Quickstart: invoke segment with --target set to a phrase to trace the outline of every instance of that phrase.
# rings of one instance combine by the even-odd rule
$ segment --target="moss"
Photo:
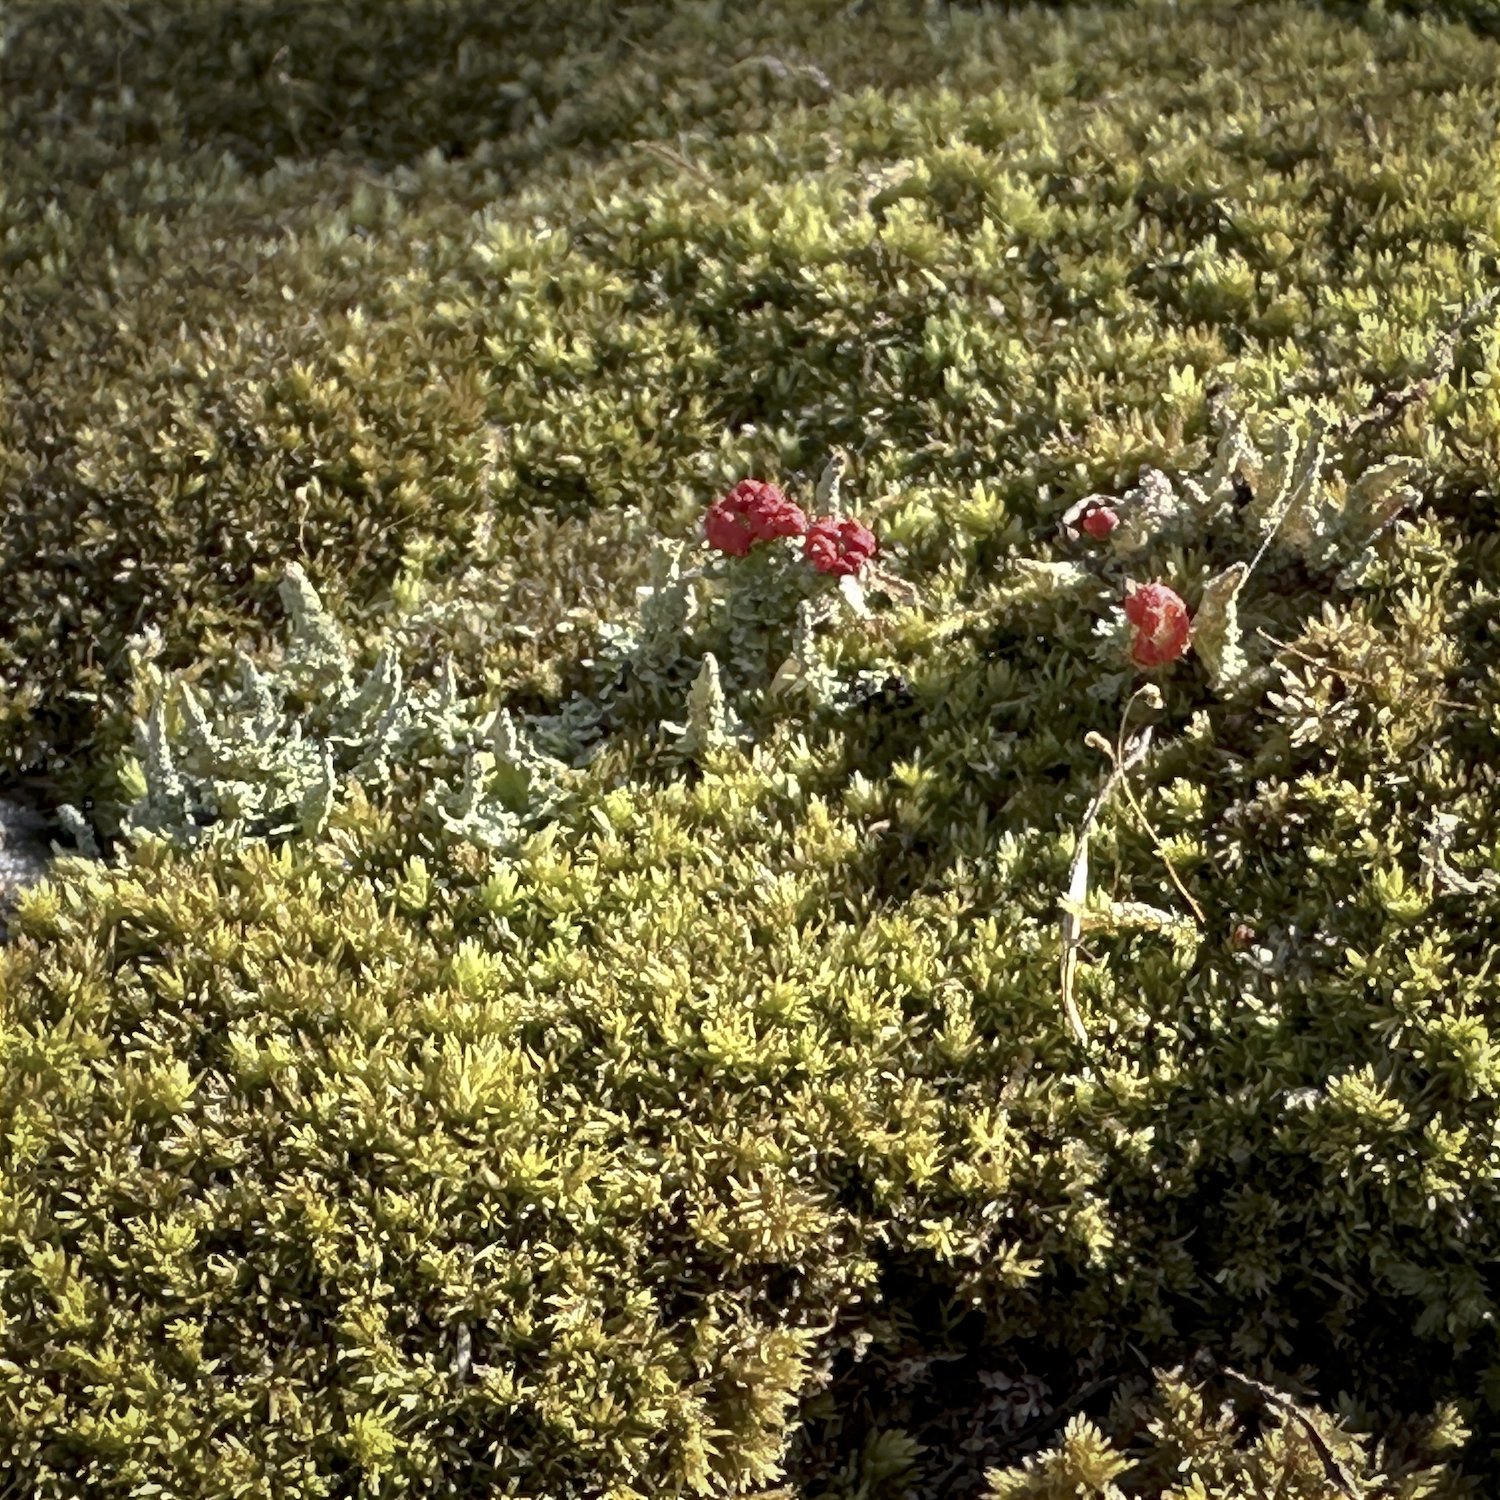
[[[860,453],[864,494],[900,496],[887,521],[931,561],[952,545],[950,499],[983,482],[1006,518],[975,554],[986,565],[1065,497],[1176,456],[1203,420],[1205,387],[1222,380],[1265,402],[1291,389],[1349,400],[1409,376],[1482,265],[1495,233],[1483,97],[1490,56],[1456,28],[1348,25],[1293,12],[1205,13],[1171,35],[1110,12],[922,22],[894,7],[886,62],[862,41],[871,26],[758,8],[712,33],[647,8],[597,37],[587,11],[574,28],[497,30],[462,6],[315,7],[289,30],[282,10],[181,5],[114,8],[86,27],[55,6],[23,8],[5,54],[8,405],[0,444],[6,553],[17,560],[2,661],[9,759],[80,780],[118,702],[129,632],[161,622],[178,665],[224,632],[259,631],[283,566],[299,561],[338,604],[371,605],[389,585],[408,541],[431,542],[437,570],[461,567],[477,523],[493,511],[500,557],[539,508],[587,530],[622,500],[681,526],[701,487],[768,463],[801,468],[840,443]],[[1472,383],[1451,395],[1442,479],[1469,487],[1488,478],[1488,389]],[[450,160],[436,146],[443,107],[495,112],[510,78],[530,68],[550,77],[527,125],[475,122],[473,152]],[[1315,109],[1298,79],[1310,53],[1347,109]],[[1399,113],[1407,169],[1369,137]],[[431,90],[454,69],[460,33],[473,88]],[[339,121],[358,117],[386,143],[359,145]],[[304,116],[311,136],[299,151],[286,135]]]
[[[143,6],[18,9],[4,54],[6,319],[0,520],[16,603],[0,628],[6,754],[125,823],[109,861],[69,860],[20,904],[0,971],[0,1437],[22,1493],[592,1495],[977,1493],[1160,1493],[1329,1493],[1303,1411],[1363,1487],[1410,1495],[1494,1484],[1497,936],[1495,310],[1473,299],[1493,270],[1495,45],[1478,27],[1286,6],[970,11],[832,7],[522,11],[512,32],[468,6]],[[825,621],[767,552],[736,574],[696,549],[702,506],[747,473],[782,482],[806,506],[830,450],[848,454],[841,503],[876,528],[896,585]],[[1167,581],[1216,628],[1137,700],[1118,603],[1126,579]],[[1069,1026],[1062,1000],[1063,896],[1108,759],[1148,720],[1155,738],[1092,821]],[[198,839],[167,782],[251,786],[250,816]],[[488,842],[468,823],[542,767],[558,790]],[[275,589],[296,563],[347,636],[310,608],[287,656]],[[400,752],[366,763],[361,685],[404,718]],[[1127,517],[1105,546],[1060,524],[1093,491]],[[466,780],[478,724],[510,748]],[[394,639],[401,680],[365,675]]]
[[[1182,1500],[1204,1495],[1327,1497],[1375,1493],[1413,1497],[1461,1493],[1441,1471],[1421,1462],[1462,1441],[1467,1434],[1450,1409],[1401,1434],[1397,1441],[1372,1443],[1348,1432],[1327,1413],[1300,1405],[1284,1393],[1230,1370],[1215,1378],[1211,1360],[1207,1376],[1200,1368],[1196,1380],[1184,1369],[1163,1373],[1132,1400],[1117,1393],[1105,1421],[1108,1431],[1077,1415],[1043,1452],[1007,1469],[992,1471],[986,1493],[990,1500],[1042,1500],[1083,1495],[1107,1500],[1144,1494]]]

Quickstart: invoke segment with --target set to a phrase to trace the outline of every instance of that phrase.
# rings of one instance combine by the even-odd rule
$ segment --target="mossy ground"
[[[920,594],[846,640],[843,667],[901,674],[900,689],[827,711],[745,696],[750,743],[682,759],[628,705],[545,826],[499,857],[417,814],[430,763],[348,791],[314,835],[180,851],[154,841],[65,867],[22,905],[0,967],[0,1439],[18,1495],[633,1495],[774,1493],[819,1497],[977,1491],[1016,1496],[1454,1494],[1500,1475],[1497,943],[1499,860],[1500,315],[1459,318],[1493,282],[1500,225],[1500,47],[1482,5],[1433,19],[1379,8],[1198,4],[983,11],[898,4],[722,6],[127,3],[12,6],[0,61],[1,531],[10,606],[0,628],[0,717],[6,766],[109,815],[128,801],[132,636],[159,626],[162,664],[214,686],[237,644],[262,651],[281,631],[275,584],[297,562],[361,644],[413,600],[463,605],[405,648],[414,679],[451,659],[464,698],[544,717],[587,685],[603,625],[630,619],[656,537],[691,537],[706,501],[747,473],[808,493],[830,449],[851,455],[844,490]],[[1058,900],[1122,701],[1085,595],[1037,588],[1015,565],[1073,559],[1056,523],[1080,495],[1204,468],[1220,400],[1266,431],[1365,412],[1427,378],[1454,333],[1453,370],[1337,455],[1347,473],[1394,452],[1421,460],[1420,505],[1379,540],[1356,588],[1290,554],[1267,557],[1246,691],[1219,696],[1191,656],[1161,675],[1155,751],[1136,788],[1157,836],[1116,807],[1094,833],[1095,882],[1120,900],[1176,904],[1163,849],[1204,914],[1190,945],[1138,929],[1097,934],[1078,983],[1090,1041],[1076,1043],[1058,1004]],[[1225,559],[1207,536],[1152,558],[1191,598]]]

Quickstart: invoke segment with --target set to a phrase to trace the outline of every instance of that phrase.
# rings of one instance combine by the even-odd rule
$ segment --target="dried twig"
[[[1061,1004],[1071,1032],[1080,1045],[1087,1045],[1088,1038],[1074,995],[1082,921],[1078,911],[1087,900],[1089,876],[1088,851],[1092,829],[1107,801],[1131,769],[1143,760],[1149,748],[1153,728],[1147,726],[1118,754],[1101,735],[1091,734],[1085,742],[1096,748],[1102,747],[1112,762],[1111,770],[1090,804],[1078,831],[1076,849],[1070,872],[1068,887],[1063,900],[1061,972]]]
[[[1321,1462],[1326,1478],[1349,1500],[1359,1500],[1359,1493],[1348,1470],[1313,1420],[1288,1397],[1271,1386],[1223,1365],[1206,1351],[1199,1351],[1193,1362],[1195,1370],[1205,1375],[1217,1372],[1230,1384],[1252,1395],[1298,1428],[1307,1438]]]
[[[1000,1455],[1008,1454],[1048,1434],[1060,1426],[1074,1412],[1105,1391],[1119,1383],[1123,1376],[1116,1374],[1097,1379],[1083,1386],[1048,1411],[1036,1417],[997,1444]]]
[[[1122,783],[1122,788],[1129,803],[1144,828],[1174,885],[1191,910],[1200,926],[1206,925],[1206,918],[1201,908],[1184,884],[1166,853],[1164,844],[1126,778]],[[1130,710],[1137,698],[1146,696],[1151,707],[1161,707],[1160,691],[1149,683],[1134,694],[1127,704],[1121,722],[1115,753],[1111,758],[1117,763],[1124,762],[1126,727]],[[1154,693],[1154,702],[1150,697]]]
[[[1323,669],[1348,682],[1378,691],[1381,685],[1373,678],[1339,667],[1325,658],[1316,657],[1289,643],[1283,642],[1262,628],[1257,627],[1257,634],[1280,652],[1292,656],[1308,665]],[[1461,711],[1478,713],[1482,711],[1480,705],[1440,697],[1431,700],[1435,705]]]
[[[826,97],[834,92],[832,82],[820,67],[810,63],[789,63],[774,54],[768,53],[745,59],[735,66],[735,72],[760,67],[781,82],[794,77],[801,77],[811,80],[820,93]]]
[[[1335,428],[1332,435],[1347,439],[1366,429],[1378,431],[1391,425],[1413,405],[1427,398],[1451,374],[1460,341],[1472,324],[1500,300],[1500,287],[1489,291],[1465,305],[1449,330],[1438,338],[1432,349],[1432,369],[1426,377],[1394,391],[1382,393],[1362,412],[1351,415]]]
[[[706,184],[713,185],[715,180],[709,172],[680,153],[658,141],[643,138],[631,143],[636,147],[645,151],[688,173]]]

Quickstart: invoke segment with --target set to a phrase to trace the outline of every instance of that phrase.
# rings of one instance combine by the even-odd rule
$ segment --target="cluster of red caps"
[[[1150,668],[1167,664],[1181,656],[1190,643],[1191,620],[1185,603],[1177,592],[1165,584],[1154,582],[1146,585],[1128,584],[1123,608],[1132,629],[1131,658],[1138,666]],[[1107,540],[1121,522],[1118,513],[1100,497],[1090,497],[1069,512],[1064,524],[1100,542]]]
[[[706,539],[713,548],[730,556],[744,557],[759,543],[790,537],[803,537],[803,555],[817,571],[834,577],[855,576],[879,551],[875,535],[855,518],[823,518],[810,522],[802,509],[773,484],[747,479],[711,504],[703,520]],[[1137,665],[1148,668],[1163,665],[1180,657],[1190,643],[1191,622],[1185,602],[1173,589],[1162,583],[1128,586],[1123,608],[1133,631],[1130,656]],[[1088,506],[1075,521],[1079,529],[1097,541],[1104,541],[1120,522],[1113,509],[1100,503]]]
[[[862,523],[851,518],[823,518],[810,522],[801,508],[787,498],[777,486],[756,480],[744,480],[710,506],[704,518],[704,533],[711,546],[729,556],[744,557],[760,542],[795,536],[803,537],[803,554],[817,571],[836,577],[856,575],[878,552],[877,538]]]

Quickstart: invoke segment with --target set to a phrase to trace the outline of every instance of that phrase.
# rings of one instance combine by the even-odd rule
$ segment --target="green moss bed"
[[[457,0],[17,0],[0,14],[0,788],[55,817],[59,858],[13,909],[0,959],[0,1496],[7,1500],[409,1497],[1322,1500],[1500,1493],[1500,391],[1500,14],[1493,5],[635,4]],[[730,558],[705,545],[704,509],[747,476],[776,484],[808,513],[856,515],[881,541],[879,559],[840,585],[783,538]],[[1145,666],[1126,598],[1150,582],[1180,597],[1194,633]]]

